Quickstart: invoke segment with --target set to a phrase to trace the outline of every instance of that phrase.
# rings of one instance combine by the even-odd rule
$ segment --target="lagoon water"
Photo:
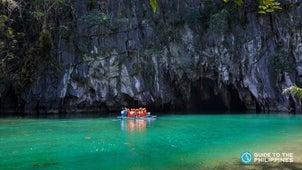
[[[114,118],[64,119],[38,119],[10,118],[0,119],[0,169],[235,169],[265,169],[272,165],[268,163],[245,165],[239,160],[242,152],[247,151],[254,153],[293,153],[294,164],[287,165],[296,168],[302,168],[301,164],[302,151],[301,147],[302,141],[302,115],[274,114],[243,114],[241,115],[170,115],[160,116],[155,120],[118,120]]]

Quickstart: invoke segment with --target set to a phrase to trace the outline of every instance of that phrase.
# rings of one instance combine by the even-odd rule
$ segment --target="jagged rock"
[[[89,28],[82,18],[89,12],[85,5],[86,1],[75,0],[73,2],[76,18],[76,25],[74,41],[71,51],[63,40],[61,44],[62,55],[60,65],[64,68],[58,82],[44,81],[37,81],[35,86],[30,89],[29,101],[38,101],[42,103],[49,103],[46,109],[57,109],[63,100],[62,106],[72,111],[84,108],[104,109],[113,111],[123,106],[133,107],[142,105],[160,110],[171,109],[183,109],[203,111],[209,109],[234,110],[287,111],[288,98],[281,95],[282,89],[296,82],[302,74],[301,64],[302,52],[301,21],[293,18],[302,14],[302,4],[297,3],[287,12],[280,11],[269,15],[261,15],[256,13],[257,6],[251,1],[246,2],[251,11],[245,11],[244,16],[238,13],[231,17],[230,25],[226,26],[226,30],[209,30],[209,24],[214,24],[213,15],[218,14],[223,7],[223,3],[214,3],[210,12],[208,6],[202,2],[159,2],[158,10],[154,14],[148,7],[148,2],[139,1],[123,2],[118,4],[114,1],[108,1],[108,6],[99,10],[110,17],[105,25],[97,25]],[[271,57],[280,49],[288,51],[289,56],[283,56],[297,63],[296,70],[275,73],[271,65]],[[289,21],[282,23],[283,17],[290,17]],[[285,78],[278,80],[275,74],[279,74]],[[31,109],[33,104],[27,103],[25,107]],[[33,96],[45,96],[38,99]]]

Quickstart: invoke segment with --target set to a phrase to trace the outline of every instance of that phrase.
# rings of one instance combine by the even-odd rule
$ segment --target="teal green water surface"
[[[248,114],[246,115],[174,115],[160,116],[155,120],[118,120],[114,118],[72,119],[0,119],[0,169],[207,169],[235,164],[241,166],[240,155],[243,151],[256,152],[293,152],[295,161],[299,161],[302,156],[302,151],[296,148],[302,143],[302,115],[260,115]]]

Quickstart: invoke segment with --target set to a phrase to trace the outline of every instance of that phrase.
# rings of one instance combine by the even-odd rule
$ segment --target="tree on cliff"
[[[59,29],[67,29],[67,26],[62,24],[64,17],[68,18],[69,13],[65,11],[70,6],[70,2],[66,0],[46,0],[32,1],[10,0],[0,0],[0,77],[0,85],[7,84],[11,84],[16,88],[22,88],[33,83],[33,82],[39,78],[38,71],[37,69],[43,65],[47,66],[51,63],[46,63],[52,60],[51,53],[54,47],[54,36],[52,32],[60,33]]]
[[[26,90],[31,88],[42,77],[48,74],[55,76],[60,70],[60,66],[54,63],[60,63],[61,52],[57,45],[64,39],[69,39],[73,25],[73,18],[74,18],[71,0],[35,0],[31,1],[19,0],[0,0],[0,99],[9,96],[15,96],[14,100],[17,100],[18,106],[21,112],[27,98]]]
[[[296,85],[292,85],[294,86],[291,86],[287,88],[284,89],[282,93],[283,95],[287,94],[291,94],[295,96],[298,100],[302,101],[302,88],[301,88]]]

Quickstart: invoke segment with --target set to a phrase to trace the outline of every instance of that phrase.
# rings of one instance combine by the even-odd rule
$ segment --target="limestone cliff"
[[[72,39],[56,38],[57,64],[63,69],[55,75],[50,72],[45,73],[26,93],[25,112],[56,112],[95,111],[114,111],[119,109],[123,106],[146,106],[155,110],[167,110],[180,109],[198,111],[212,110],[235,111],[251,110],[264,111],[287,111],[289,103],[289,97],[281,95],[282,89],[294,83],[299,84],[302,73],[302,32],[302,4],[298,1],[283,1],[283,10],[265,15],[257,14],[257,7],[252,0],[246,2],[243,7],[237,7],[232,4],[225,4],[221,1],[199,1],[195,0],[173,1],[159,0],[157,10],[154,14],[148,1],[135,0],[127,1],[116,1],[102,0],[98,1],[80,0],[73,0],[74,27]],[[298,103],[294,99],[295,107],[299,108]]]

